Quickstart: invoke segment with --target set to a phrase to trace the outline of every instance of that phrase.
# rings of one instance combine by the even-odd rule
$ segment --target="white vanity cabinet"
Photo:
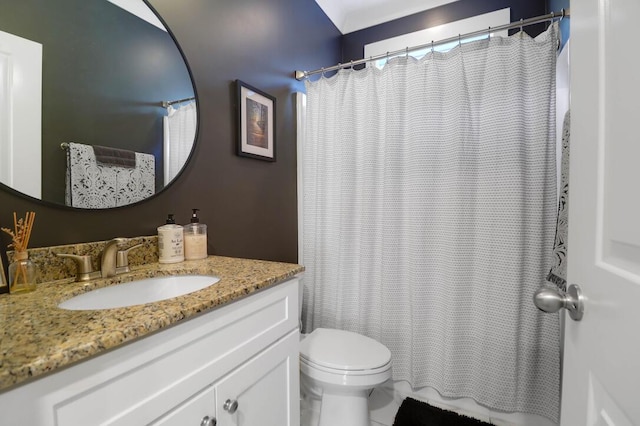
[[[45,377],[0,394],[0,425],[49,425],[64,426],[95,425],[232,426],[299,426],[298,321],[298,279],[292,279],[148,336]]]
[[[292,333],[242,365],[219,381],[207,387],[189,400],[172,410],[153,424],[154,426],[185,425],[221,426],[226,425],[248,426],[252,425],[269,426],[299,425],[299,420],[294,422],[291,416],[299,417],[298,411],[291,413],[290,402],[295,399],[289,384],[292,375],[297,375],[297,357],[291,352],[297,350],[299,338],[297,333]],[[217,421],[206,424],[206,417]]]

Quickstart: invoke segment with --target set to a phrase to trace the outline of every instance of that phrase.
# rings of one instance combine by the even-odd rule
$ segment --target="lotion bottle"
[[[193,213],[189,224],[184,226],[184,236],[185,258],[187,260],[192,260],[203,259],[207,257],[207,225],[201,223],[197,215],[198,209],[192,209]]]
[[[158,232],[159,263],[176,263],[184,261],[184,244],[183,227],[176,224],[172,214],[169,214],[165,225],[161,226],[157,228]]]

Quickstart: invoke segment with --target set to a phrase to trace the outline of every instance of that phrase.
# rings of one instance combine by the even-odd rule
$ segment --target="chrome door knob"
[[[231,414],[235,413],[238,408],[238,402],[237,400],[233,400],[227,399],[223,405],[223,409]]]
[[[570,318],[576,321],[581,321],[584,311],[584,305],[582,293],[578,285],[571,284],[566,293],[561,290],[553,287],[544,287],[539,289],[534,296],[534,303],[537,308],[544,312],[553,313],[557,312],[562,308],[566,308],[569,312]]]
[[[216,426],[217,422],[215,418],[210,418],[209,416],[205,416],[201,421],[201,422],[200,426]]]

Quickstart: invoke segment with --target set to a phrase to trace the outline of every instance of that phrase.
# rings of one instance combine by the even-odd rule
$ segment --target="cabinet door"
[[[218,416],[218,426],[299,426],[300,419],[299,410],[299,363],[298,359],[299,335],[297,329],[283,338],[236,369],[216,384],[216,405]]]
[[[156,421],[152,422],[151,425],[156,426],[194,426],[207,425],[205,418],[215,419],[216,414],[215,399],[215,389],[212,384],[200,392]],[[211,425],[216,425],[215,420],[208,423]]]

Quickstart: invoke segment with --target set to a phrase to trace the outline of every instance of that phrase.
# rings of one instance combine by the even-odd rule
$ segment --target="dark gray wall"
[[[156,158],[156,187],[163,188],[162,117],[166,114],[159,102],[193,96],[193,90],[187,69],[178,49],[169,34],[106,1],[62,0],[0,0],[0,30],[43,44],[42,139],[43,169],[42,192],[44,200],[64,204],[66,157],[60,146],[60,142],[77,142],[95,145],[102,145],[154,154]]]
[[[188,222],[191,208],[200,208],[201,221],[209,225],[209,253],[213,254],[294,262],[297,258],[295,113],[293,93],[305,87],[291,77],[294,69],[312,69],[339,61],[341,35],[313,0],[246,0],[224,1],[198,0],[151,0],[181,45],[192,70],[200,106],[200,124],[197,144],[186,170],[167,190],[140,204],[104,211],[91,211],[54,207],[26,199],[6,189],[0,190],[0,226],[11,226],[13,210],[22,216],[26,210],[34,210],[37,215],[30,246],[35,247],[108,239],[117,236],[154,235],[168,213],[175,213],[179,223]],[[273,163],[236,156],[235,94],[233,81],[239,79],[277,97],[277,161]],[[7,237],[1,235],[3,246],[7,244]]]

